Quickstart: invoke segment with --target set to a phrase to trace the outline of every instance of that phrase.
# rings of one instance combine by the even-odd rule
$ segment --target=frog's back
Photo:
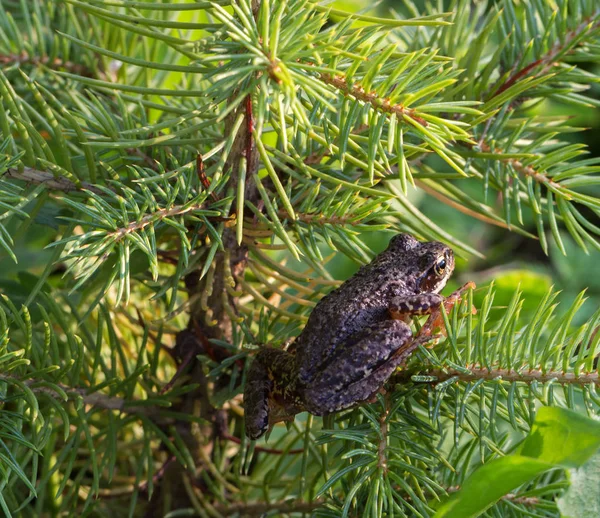
[[[406,288],[402,281],[384,264],[372,263],[363,267],[348,281],[322,299],[312,312],[306,326],[296,341],[297,363],[300,379],[305,382],[310,380],[320,365],[336,351],[342,344],[346,344],[353,335],[370,325],[388,318],[388,308],[391,298],[402,293]]]

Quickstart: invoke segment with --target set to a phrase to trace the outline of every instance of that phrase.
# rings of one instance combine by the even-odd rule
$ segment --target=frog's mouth
[[[433,279],[430,277],[424,277],[420,284],[420,287],[423,292],[434,293],[439,293],[445,286],[447,282],[449,277],[445,277],[440,279]]]

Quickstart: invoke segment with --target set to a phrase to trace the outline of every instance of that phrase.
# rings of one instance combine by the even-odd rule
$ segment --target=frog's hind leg
[[[329,361],[327,367],[321,370],[310,385],[305,388],[304,397],[307,410],[317,415],[339,411],[369,399],[375,394],[393,373],[398,366],[405,362],[414,349],[406,346],[412,342],[412,331],[405,322],[398,320],[388,320],[374,324],[362,331]]]
[[[294,362],[294,355],[281,349],[269,348],[263,348],[256,356],[249,369],[244,389],[244,403],[246,434],[250,439],[258,439],[268,431],[270,424],[283,418],[274,416],[271,412],[275,399],[283,400],[281,392],[292,385],[291,372]]]
[[[264,364],[261,357],[262,351],[257,354],[249,369],[244,389],[244,407],[246,434],[250,439],[256,439],[263,435],[268,430],[269,422],[269,404],[268,399],[273,387],[273,382],[269,377],[267,368]]]

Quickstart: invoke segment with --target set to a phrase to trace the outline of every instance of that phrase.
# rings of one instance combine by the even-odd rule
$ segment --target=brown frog
[[[357,273],[321,300],[313,310],[305,327],[289,351],[265,347],[256,356],[249,370],[244,393],[246,432],[249,438],[256,439],[263,435],[273,423],[292,418],[296,413],[306,410],[317,416],[339,411],[370,399],[376,394],[398,366],[404,363],[418,345],[407,322],[413,316],[429,314],[439,308],[444,299],[439,293],[454,270],[454,256],[451,249],[439,242],[420,242],[408,234],[400,234],[392,238],[388,247],[369,264],[361,267]]]

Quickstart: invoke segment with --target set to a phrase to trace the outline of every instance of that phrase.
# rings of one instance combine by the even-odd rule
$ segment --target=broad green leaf
[[[478,516],[509,492],[531,480],[546,471],[556,468],[574,468],[582,466],[600,447],[600,423],[569,410],[549,407],[544,407],[539,410],[531,431],[515,454],[492,460],[475,471],[458,492],[442,505],[434,518],[465,518]]]
[[[593,420],[573,411],[554,407],[544,407],[539,410],[531,431],[520,448],[520,454],[526,457],[539,459],[549,464],[569,468],[578,468],[590,459],[600,446],[600,422]]]
[[[596,453],[588,462],[578,469],[570,470],[569,475],[571,486],[562,497],[557,500],[558,507],[561,513],[564,518],[581,518],[589,516],[600,516],[600,454]]]
[[[493,276],[493,281],[495,289],[495,305],[504,307],[509,303],[516,289],[520,289],[524,297],[524,309],[527,311],[533,311],[550,289],[552,284],[552,279],[548,275],[529,270],[521,267],[521,269],[510,269]],[[485,290],[479,290],[474,295],[475,304],[478,306],[482,301],[485,294]],[[477,282],[479,288],[484,286],[488,283],[482,282]]]

